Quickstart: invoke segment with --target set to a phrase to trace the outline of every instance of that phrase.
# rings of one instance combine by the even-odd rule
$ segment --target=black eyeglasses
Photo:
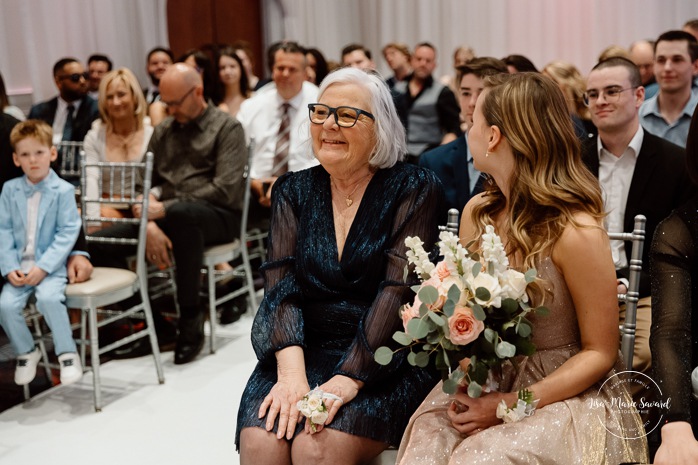
[[[625,91],[629,90],[633,90],[637,88],[637,86],[626,88],[622,88],[618,86],[610,87],[601,90],[593,89],[589,90],[583,94],[583,100],[586,106],[589,106],[591,102],[596,101],[602,94],[608,103],[613,103],[617,102],[620,98],[620,94]]]
[[[59,80],[64,80],[68,79],[72,82],[76,83],[80,81],[82,79],[88,80],[89,78],[89,74],[88,72],[84,72],[82,73],[75,73],[68,75],[59,76]]]
[[[179,100],[173,101],[168,102],[161,99],[161,103],[167,107],[169,107],[180,106],[189,95],[195,90],[197,86],[194,86],[182,96]]]
[[[308,104],[309,114],[310,121],[314,124],[322,124],[332,115],[334,115],[335,121],[338,126],[346,128],[350,128],[354,126],[358,120],[359,116],[363,114],[375,121],[374,115],[364,110],[348,106],[341,106],[334,108],[323,104],[315,103],[313,104]]]

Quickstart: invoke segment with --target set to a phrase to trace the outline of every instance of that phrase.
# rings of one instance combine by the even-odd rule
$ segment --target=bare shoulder
[[[600,220],[595,218],[587,213],[580,212],[574,214],[574,220],[576,224],[571,222],[567,224],[555,245],[553,249],[553,261],[557,263],[563,263],[569,260],[578,260],[584,257],[587,259],[606,257],[610,257],[610,248],[608,236]]]

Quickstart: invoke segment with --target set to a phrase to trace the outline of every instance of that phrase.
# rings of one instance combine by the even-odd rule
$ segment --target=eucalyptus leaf
[[[475,252],[470,255],[470,259],[476,262],[478,262],[480,261],[480,257],[479,253]]]
[[[429,363],[429,354],[426,352],[420,352],[416,354],[415,360],[416,366],[420,367],[421,368],[425,368]]]
[[[421,339],[426,337],[429,332],[429,325],[421,319],[414,318],[408,322],[407,327],[407,331],[408,335],[415,339]]]
[[[451,379],[447,379],[443,381],[442,389],[444,393],[453,395],[457,392],[458,388],[458,383]]]
[[[410,336],[405,333],[401,331],[396,331],[393,335],[393,340],[404,346],[409,346],[413,341],[413,340]]]
[[[485,321],[486,317],[486,315],[482,307],[478,304],[474,304],[471,308],[475,317],[478,321]]]
[[[519,307],[519,303],[515,300],[510,298],[506,298],[502,300],[501,307],[506,313],[510,315],[517,311]]]
[[[477,398],[481,396],[482,392],[482,387],[477,382],[473,381],[471,381],[468,386],[467,392],[470,398]]]
[[[406,283],[409,272],[409,265],[404,266],[403,277],[402,279],[404,283],[405,281]]]
[[[449,367],[444,359],[445,351],[441,350],[440,350],[436,352],[435,363],[435,367],[439,370],[448,370]]]
[[[498,357],[503,358],[510,358],[514,356],[516,352],[516,347],[508,342],[504,341],[500,341],[496,346],[495,351]]]
[[[429,311],[427,305],[423,303],[420,306],[419,310],[419,314],[420,318],[424,317],[428,312]]]
[[[524,273],[526,283],[530,283],[536,280],[537,276],[537,271],[535,268],[531,268]]]
[[[438,344],[442,336],[440,333],[435,331],[428,334],[426,338],[428,344]]]
[[[516,331],[518,335],[525,338],[529,336],[530,336],[531,332],[532,332],[531,328],[528,324],[524,323],[519,323],[516,328]]]
[[[410,365],[415,366],[416,366],[416,353],[414,352],[409,352],[409,354],[407,356],[407,360]]]
[[[476,298],[480,300],[485,302],[489,301],[491,297],[491,293],[486,288],[482,287],[478,287],[475,291],[475,294]]]
[[[536,314],[537,315],[546,316],[550,314],[550,310],[547,307],[541,306],[539,307],[538,307],[534,310]]]
[[[432,305],[437,301],[439,297],[438,290],[433,286],[427,285],[429,286],[423,286],[418,293],[418,296],[421,301],[422,302],[428,305]]]
[[[385,346],[381,346],[375,351],[374,355],[374,359],[378,364],[383,365],[388,365],[392,361],[393,355],[393,351],[389,348]]]
[[[447,323],[446,322],[441,316],[430,310],[427,314],[428,316],[436,325],[441,326]]]
[[[477,277],[480,272],[482,268],[482,264],[480,262],[476,262],[473,266],[472,268],[472,272],[473,278]]]
[[[422,346],[422,350],[427,351],[431,351],[433,349],[433,345],[431,344],[425,344]]]
[[[484,336],[486,340],[493,344],[494,344],[495,339],[497,338],[497,334],[493,329],[489,328],[485,328],[484,332]]]
[[[457,302],[459,301],[461,295],[461,291],[460,290],[456,284],[453,284],[449,289],[447,293],[447,296],[450,301]]]
[[[421,288],[421,285],[413,285],[415,286],[411,286],[410,289],[417,294]]]
[[[454,313],[456,304],[453,300],[450,299],[445,302],[443,307],[442,310],[445,316],[447,317],[451,317]]]

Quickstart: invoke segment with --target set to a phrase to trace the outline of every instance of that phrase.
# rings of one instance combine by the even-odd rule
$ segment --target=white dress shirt
[[[318,93],[318,88],[310,82],[304,82],[301,92],[286,102],[281,98],[275,89],[259,93],[242,103],[237,118],[243,126],[248,143],[251,138],[256,142],[251,167],[251,175],[254,180],[272,176],[277,138],[281,121],[283,103],[289,103],[290,127],[290,141],[288,171],[298,171],[318,164],[317,158],[313,157],[309,131],[308,103],[317,103]]]
[[[20,268],[22,272],[26,274],[32,269],[35,264],[35,256],[36,236],[39,206],[41,199],[41,193],[38,189],[27,200],[27,209],[26,246],[22,254]],[[31,184],[27,178],[26,183]],[[23,196],[23,192],[19,194]]]
[[[64,100],[58,95],[57,101],[58,103],[52,126],[53,134],[53,143],[56,145],[61,142],[63,135],[63,131],[67,118],[67,111],[68,105],[72,104],[74,108],[73,113],[73,120],[75,117],[83,100],[79,99],[69,103]]]
[[[617,157],[604,148],[600,136],[597,140],[597,148],[599,156],[599,181],[602,189],[604,206],[608,214],[604,221],[607,231],[614,233],[624,231],[624,219],[626,205],[635,167],[644,137],[642,126],[640,126],[621,156]],[[628,261],[623,241],[611,241],[612,254],[616,269],[627,267]]]

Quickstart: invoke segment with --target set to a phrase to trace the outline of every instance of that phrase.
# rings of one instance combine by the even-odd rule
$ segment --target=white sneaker
[[[35,377],[38,363],[41,359],[41,353],[37,346],[33,351],[27,354],[24,354],[17,357],[17,361],[15,375],[15,383],[19,385],[25,385],[30,383]]]
[[[81,364],[79,356],[75,353],[64,353],[59,356],[58,359],[60,367],[60,378],[61,384],[66,385],[74,383],[80,380],[83,374],[83,370]]]

